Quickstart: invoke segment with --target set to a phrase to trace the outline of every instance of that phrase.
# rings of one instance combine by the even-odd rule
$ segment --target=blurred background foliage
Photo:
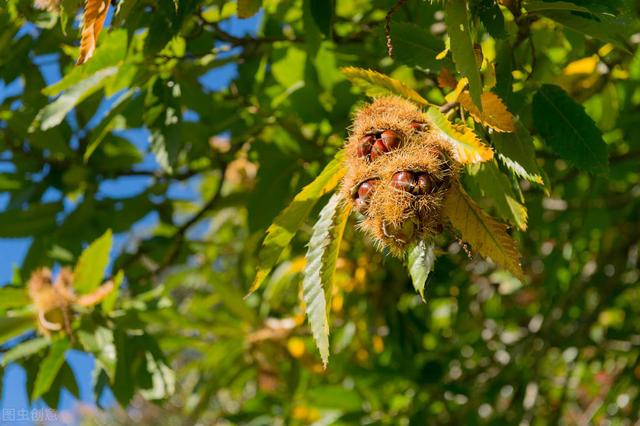
[[[305,320],[300,291],[305,249],[313,219],[305,224],[259,292],[244,299],[256,272],[256,254],[267,227],[303,186],[312,180],[345,142],[353,110],[366,98],[339,72],[344,65],[375,69],[401,81],[438,105],[447,93],[437,83],[442,68],[456,75],[451,55],[435,58],[448,45],[443,2],[410,0],[398,7],[390,26],[395,57],[386,55],[385,17],[396,1],[240,1],[255,28],[239,33],[236,3],[212,0],[117,0],[92,59],[76,68],[80,0],[63,0],[61,13],[37,10],[29,0],[7,0],[0,5],[0,140],[1,238],[28,238],[28,252],[8,283],[0,289],[2,368],[16,362],[26,370],[28,395],[56,408],[62,387],[77,395],[78,382],[92,384],[97,402],[105,392],[112,392],[116,402],[104,411],[82,408],[87,423],[206,424],[634,424],[640,413],[640,296],[638,254],[640,235],[640,48],[637,1],[469,1],[474,37],[486,60],[483,74],[519,121],[520,147],[509,138],[502,147],[517,156],[530,149],[545,185],[505,177],[507,189],[528,208],[528,231],[514,231],[523,256],[523,282],[481,258],[469,259],[455,238],[441,238],[439,255],[422,303],[402,262],[378,252],[352,225],[347,228],[337,267],[331,307],[331,361],[324,371]],[[92,308],[73,308],[69,329],[48,337],[37,334],[33,300],[26,293],[33,270],[76,265],[84,248],[110,229],[115,237],[110,257],[96,248],[87,256],[93,291],[103,279],[115,282],[117,295]],[[609,160],[593,174],[574,168],[570,153],[559,156],[538,123],[554,119],[555,112],[535,108],[534,95],[543,84],[558,85],[587,110],[607,145]],[[506,188],[490,174],[470,167],[464,179],[468,192],[490,212],[506,222],[513,219],[497,201]],[[97,359],[92,377],[76,377],[63,356],[70,347],[92,354]],[[104,276],[97,263],[111,259]]]

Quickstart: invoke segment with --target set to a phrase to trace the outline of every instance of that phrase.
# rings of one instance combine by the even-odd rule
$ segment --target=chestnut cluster
[[[392,253],[399,255],[413,242],[431,237],[441,230],[440,215],[441,206],[452,179],[456,177],[457,171],[451,161],[450,148],[431,128],[427,118],[412,104],[399,98],[390,97],[376,99],[373,103],[362,108],[355,117],[352,133],[347,143],[347,173],[342,184],[344,197],[352,202],[355,210],[361,214],[360,228],[370,235],[383,247],[389,248]]]

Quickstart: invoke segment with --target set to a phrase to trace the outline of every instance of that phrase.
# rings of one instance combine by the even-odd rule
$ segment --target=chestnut
[[[429,176],[425,173],[422,173],[417,176],[415,186],[415,193],[418,195],[423,195],[429,193],[433,191],[434,187],[433,183]]]
[[[401,191],[413,192],[414,187],[415,183],[415,178],[413,173],[406,171],[402,171],[394,174],[392,178],[391,185],[394,188]]]
[[[428,124],[415,121],[411,121],[410,125],[414,130],[418,131],[422,131],[426,129]]]
[[[371,161],[373,161],[378,157],[389,151],[381,139],[377,139],[379,140],[376,140],[372,147],[370,157]]]
[[[381,139],[388,151],[394,150],[400,145],[401,139],[399,135],[395,131],[391,130],[384,130],[381,135]]]
[[[374,188],[378,181],[378,179],[369,179],[369,180],[362,182],[358,187],[354,195],[354,200],[355,206],[358,211],[362,212],[366,209],[370,197]]]
[[[375,139],[373,135],[365,135],[367,136],[363,137],[359,144],[357,148],[357,156],[361,158],[369,156]]]

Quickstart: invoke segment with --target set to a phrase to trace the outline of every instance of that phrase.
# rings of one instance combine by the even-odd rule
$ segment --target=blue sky
[[[11,364],[5,369],[2,397],[0,401],[0,413],[4,413],[6,409],[15,409],[17,414],[20,410],[43,409],[47,406],[40,400],[30,407],[25,388],[26,374],[19,365]],[[94,401],[91,377],[94,361],[91,355],[73,350],[67,353],[66,358],[75,374],[79,388],[81,403],[93,405]],[[29,247],[30,239],[0,239],[0,283],[8,283],[11,279],[13,268],[19,267]],[[145,177],[127,177],[106,181],[100,188],[101,195],[115,197],[131,196],[140,192],[150,183],[150,179]],[[236,64],[228,64],[222,67],[212,70],[199,79],[205,91],[215,91],[226,87],[237,74]],[[240,20],[234,17],[220,24],[222,29],[236,36],[252,35],[256,32],[262,13],[245,20]],[[175,184],[168,190],[171,197],[177,199],[192,199],[197,196],[197,177],[183,184]],[[148,132],[143,129],[132,129],[118,133],[133,142],[143,151],[147,151]],[[58,81],[61,77],[59,67],[55,64],[40,67],[48,84]],[[131,232],[139,235],[154,225],[156,218],[152,213],[135,225]],[[78,401],[64,389],[58,410],[73,411]],[[8,86],[0,79],[0,100],[21,90],[21,85],[18,81]],[[127,240],[127,235],[117,235],[112,255],[123,249]],[[139,167],[146,170],[156,168],[155,160],[150,153]],[[110,405],[114,403],[113,396],[107,393],[101,396],[101,404]],[[0,209],[5,210],[9,198],[8,194],[0,194]],[[0,163],[0,173],[12,170],[11,164]],[[14,425],[31,425],[31,421],[10,423]],[[107,111],[109,104],[105,103],[100,110]],[[71,209],[74,205],[66,201],[66,207]],[[23,31],[32,31],[34,27],[26,27]],[[44,194],[55,198],[57,194]],[[50,63],[50,55],[46,59]]]

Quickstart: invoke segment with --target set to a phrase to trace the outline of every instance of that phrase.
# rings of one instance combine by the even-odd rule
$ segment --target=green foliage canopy
[[[638,245],[640,238],[640,137],[637,128],[640,100],[639,4],[631,0],[597,1],[458,0],[432,1],[317,1],[119,0],[90,60],[78,67],[78,1],[63,0],[58,11],[40,11],[28,0],[5,0],[0,6],[0,156],[0,190],[8,199],[0,216],[0,238],[31,238],[28,251],[10,283],[0,288],[2,367],[17,362],[26,370],[29,397],[57,406],[62,387],[78,396],[77,381],[91,381],[97,398],[109,387],[121,407],[138,406],[152,423],[180,420],[237,424],[285,424],[434,423],[453,424],[541,422],[587,423],[638,418],[640,410],[640,323]],[[358,232],[341,203],[328,195],[342,175],[337,164],[354,109],[370,94],[396,93],[430,108],[454,142],[482,143],[494,151],[482,154],[487,163],[466,166],[462,181],[471,198],[512,228],[522,256],[522,280],[477,256],[470,261],[450,231],[433,246],[415,247],[408,266],[380,252]],[[41,268],[73,267],[78,281],[66,328],[50,333],[38,329],[38,305],[28,291],[31,274]],[[483,94],[497,94],[515,120],[515,132],[498,132],[482,120],[493,111],[460,108],[454,87],[465,76],[472,103],[484,106]],[[71,347],[94,355],[97,364],[92,378],[75,377],[63,355]],[[257,32],[241,35],[229,29],[240,18],[256,19]],[[320,335],[324,362],[330,346],[332,359],[325,371],[311,334]],[[231,68],[236,72],[229,81],[217,81],[213,89],[202,84]],[[197,189],[194,197],[175,195],[183,184]],[[114,182],[131,189],[124,195],[107,191]],[[126,411],[99,415],[125,422]],[[386,35],[393,45],[393,59],[387,56]],[[460,123],[474,131],[461,137]],[[305,266],[306,251],[315,263]]]

